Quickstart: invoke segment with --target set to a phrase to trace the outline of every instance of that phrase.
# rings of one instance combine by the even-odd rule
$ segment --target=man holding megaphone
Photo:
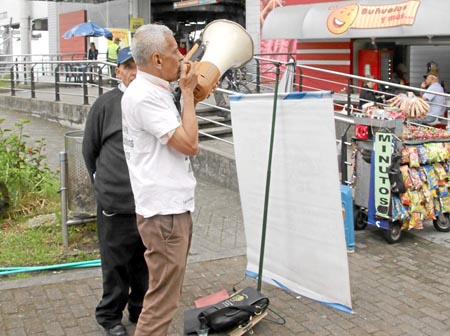
[[[248,33],[239,24],[225,20],[217,20],[207,25],[202,35],[205,52],[200,61],[195,63],[188,61],[190,54],[185,59],[179,50],[172,31],[164,25],[149,24],[139,27],[132,43],[132,54],[138,69],[135,80],[129,86],[122,99],[123,144],[135,201],[138,230],[146,248],[145,257],[149,273],[149,287],[144,299],[143,308],[136,327],[135,336],[166,336],[179,302],[192,234],[192,221],[191,214],[194,210],[194,194],[196,183],[189,158],[198,152],[198,126],[195,113],[195,104],[207,98],[217,85],[219,77],[231,67],[240,67],[253,57],[253,43]],[[183,102],[181,116],[177,109],[169,83],[178,80]],[[236,44],[240,49],[229,49]]]
[[[191,214],[194,210],[194,192],[196,183],[189,157],[195,155],[198,149],[198,127],[195,112],[194,90],[197,84],[196,68],[192,62],[184,62],[184,56],[180,53],[172,31],[164,25],[148,24],[137,29],[132,46],[132,52],[138,69],[135,80],[129,86],[122,99],[123,143],[136,205],[137,223],[139,232],[146,248],[145,257],[149,273],[149,287],[144,299],[143,308],[136,327],[135,336],[167,335],[170,324],[178,307],[192,234],[192,221]],[[176,107],[169,82],[178,81],[184,104],[180,115]]]

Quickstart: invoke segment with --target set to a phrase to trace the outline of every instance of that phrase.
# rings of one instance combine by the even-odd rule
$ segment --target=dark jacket
[[[91,108],[86,123],[82,147],[82,151],[86,166],[89,173],[93,179],[94,183],[97,202],[102,209],[117,213],[128,214],[134,213],[135,207],[129,176],[128,168],[126,162],[123,147],[121,104],[121,99],[123,94],[118,87],[98,97]],[[95,172],[95,179],[92,177]]]
[[[89,49],[88,52],[88,59],[91,60],[97,60],[98,56],[98,50],[96,49],[95,48],[93,52],[92,49]]]
[[[369,102],[374,102],[374,103],[378,102],[382,102],[382,99],[376,97],[375,92],[369,90],[372,90],[367,87],[368,86],[363,86],[359,97],[359,104],[358,109],[361,110],[363,105]]]

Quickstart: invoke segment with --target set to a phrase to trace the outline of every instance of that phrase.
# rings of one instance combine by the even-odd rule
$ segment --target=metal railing
[[[257,56],[242,69],[235,71],[228,79],[228,85],[219,86],[214,94],[214,98],[198,103],[203,108],[210,109],[229,119],[230,112],[228,96],[243,88],[257,94],[262,93],[273,92],[275,84],[275,72],[280,69],[282,81],[289,83],[292,91],[311,91],[322,90],[333,91],[333,96],[336,121],[348,125],[346,132],[338,137],[337,141],[342,147],[342,169],[351,164],[347,159],[347,146],[351,146],[351,139],[348,133],[355,122],[354,117],[362,114],[359,104],[359,93],[361,89],[361,84],[368,78],[309,66],[297,64],[292,54],[266,54]],[[116,65],[103,61],[92,61],[75,59],[75,55],[57,54],[59,55],[40,55],[41,60],[23,61],[14,60],[0,62],[0,94],[50,100],[89,104],[105,91],[112,89],[107,83],[114,84],[117,80],[110,75],[110,71]],[[376,104],[382,109],[387,106],[388,99],[396,95],[394,91],[413,92],[419,96],[427,90],[374,79],[378,89],[368,89],[378,96],[384,96],[384,100]],[[232,130],[229,124],[207,116],[198,116],[199,120]],[[205,137],[221,141],[229,145],[233,144],[232,140],[211,134],[204,130],[200,130],[200,134]],[[443,106],[448,110],[450,109],[450,95],[436,92],[435,94],[443,96],[446,102]],[[438,117],[441,124],[449,124],[448,116]],[[60,60],[65,57],[71,57],[71,60]],[[280,58],[275,61],[273,57]],[[48,56],[48,60],[42,59]]]

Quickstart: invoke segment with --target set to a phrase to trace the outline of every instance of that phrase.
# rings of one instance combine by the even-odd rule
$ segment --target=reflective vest
[[[118,52],[120,46],[115,43],[111,43],[108,47],[107,52],[107,61],[110,62],[114,63],[117,62]]]

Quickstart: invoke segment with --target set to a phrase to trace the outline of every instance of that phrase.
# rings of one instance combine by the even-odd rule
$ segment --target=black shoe
[[[106,335],[109,336],[128,336],[128,334],[125,328],[122,324],[119,324],[110,329],[105,329],[106,331]]]

